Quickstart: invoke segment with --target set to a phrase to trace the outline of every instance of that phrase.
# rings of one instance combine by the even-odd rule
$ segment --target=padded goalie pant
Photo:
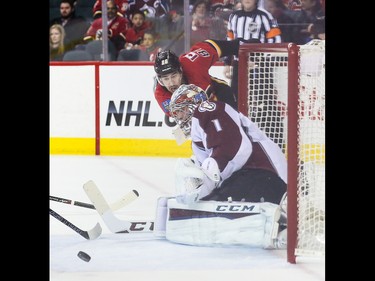
[[[256,169],[242,169],[232,174],[233,175],[224,181],[220,187],[216,189],[209,195],[200,200],[204,200],[227,201],[229,196],[234,201],[257,202],[270,202],[275,204],[279,204],[284,194],[287,190],[287,184],[279,177],[274,173],[266,170]]]

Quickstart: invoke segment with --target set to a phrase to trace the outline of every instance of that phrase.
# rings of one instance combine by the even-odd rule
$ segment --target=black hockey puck
[[[82,251],[79,251],[77,255],[79,258],[86,262],[89,262],[91,258],[88,254]]]

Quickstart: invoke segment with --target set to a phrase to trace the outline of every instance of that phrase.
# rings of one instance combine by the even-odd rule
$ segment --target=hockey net
[[[239,110],[257,124],[272,139],[280,146],[286,155],[288,163],[288,181],[287,204],[288,241],[287,258],[289,262],[296,263],[297,256],[325,256],[325,250],[325,41],[319,40],[313,40],[305,45],[296,45],[291,43],[269,44],[244,44],[240,46],[239,55],[239,85],[238,100]]]

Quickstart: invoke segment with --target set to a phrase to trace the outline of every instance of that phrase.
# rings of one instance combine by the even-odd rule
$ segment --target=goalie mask
[[[195,85],[191,84],[190,85],[182,84],[173,94],[169,106],[169,110],[171,115],[174,119],[185,135],[186,137],[190,137],[191,126],[191,122],[193,114],[196,108],[204,101],[208,100],[207,93],[199,87]]]

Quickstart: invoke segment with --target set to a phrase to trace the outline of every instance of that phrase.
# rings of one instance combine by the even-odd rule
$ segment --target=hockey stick
[[[133,190],[124,196],[119,200],[110,205],[110,208],[115,211],[120,209],[133,201],[137,198],[138,198],[139,194],[136,190]],[[95,206],[91,204],[72,200],[59,197],[53,196],[50,195],[49,198],[52,202],[53,201],[66,204],[73,205],[86,208],[95,209]]]
[[[52,202],[53,201],[66,204],[73,205],[86,208],[95,209],[95,206],[91,204],[86,203],[78,201],[76,201],[59,197],[51,196],[50,194],[49,198]]]
[[[98,223],[91,229],[87,231],[83,230],[79,228],[63,217],[51,209],[49,209],[49,214],[51,215],[58,220],[72,229],[83,237],[89,240],[92,240],[98,238],[102,232],[102,229],[99,223]]]
[[[113,213],[113,211],[94,182],[93,181],[89,181],[82,186],[91,201],[94,205],[99,214],[111,232],[118,233],[149,232],[153,232],[154,222],[152,221],[136,221],[138,222],[125,221],[117,218]]]

